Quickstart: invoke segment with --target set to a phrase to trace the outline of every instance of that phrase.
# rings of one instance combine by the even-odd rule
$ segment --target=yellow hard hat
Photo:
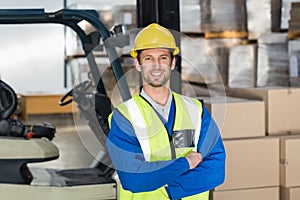
[[[173,55],[175,55],[179,53],[179,49],[176,45],[175,39],[174,38],[171,32],[167,29],[163,27],[156,23],[152,23],[140,31],[137,35],[135,39],[133,48],[130,53],[130,55],[134,58],[138,57],[137,56],[137,51],[140,50],[155,48],[162,48],[173,49]]]

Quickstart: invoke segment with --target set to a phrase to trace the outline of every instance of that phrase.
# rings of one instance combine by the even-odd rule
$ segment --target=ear
[[[175,70],[174,69],[176,65],[176,58],[174,57],[171,64],[171,70]]]
[[[140,72],[141,70],[141,66],[138,60],[135,58],[134,61],[135,66],[136,70]]]

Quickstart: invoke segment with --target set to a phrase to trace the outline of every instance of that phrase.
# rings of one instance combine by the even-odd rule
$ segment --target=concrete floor
[[[32,182],[33,185],[49,185],[52,180],[53,182],[53,177],[51,177],[51,171],[70,169],[88,168],[93,162],[95,158],[97,149],[100,144],[95,143],[96,140],[92,137],[92,133],[89,128],[87,124],[83,122],[79,122],[72,114],[59,114],[57,115],[47,115],[29,116],[28,121],[24,122],[26,124],[35,124],[47,122],[54,124],[56,127],[56,133],[54,139],[51,141],[59,148],[59,158],[55,160],[45,162],[28,164],[28,166],[34,178]],[[96,145],[98,147],[91,148]]]
[[[51,141],[58,147],[60,155],[58,159],[51,161],[40,163],[30,164],[29,167],[36,167],[58,169],[64,169],[81,168],[88,167],[92,162],[94,158],[84,145],[80,139],[78,132],[78,128],[76,126],[76,121],[75,123],[72,114],[58,114],[56,115],[47,115],[29,116],[28,121],[23,123],[30,124],[35,124],[47,122],[54,124],[56,127],[56,133],[54,139]],[[88,126],[85,127],[88,128]]]

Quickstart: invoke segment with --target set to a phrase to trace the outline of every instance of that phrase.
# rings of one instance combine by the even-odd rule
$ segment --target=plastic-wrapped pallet
[[[201,10],[201,28],[203,32],[211,32],[234,31],[247,31],[246,24],[246,13],[245,0],[221,0],[223,1],[215,0],[200,0]]]
[[[205,38],[197,38],[181,37],[181,48],[182,70],[182,75],[184,79],[190,82],[198,83],[202,84],[207,83],[211,83],[215,82],[218,78],[218,73],[216,65],[212,61],[208,55],[204,47],[205,45]]]
[[[242,43],[242,39],[232,38],[234,39],[207,39],[198,37],[192,38],[186,37],[181,37],[181,42],[182,72],[183,78],[190,82],[201,84],[223,84],[227,86],[228,74],[228,60],[229,48],[233,46],[238,45]]]
[[[289,70],[290,82],[290,86],[295,87],[300,87],[300,39],[296,40],[289,40],[288,43],[289,62]]]
[[[200,0],[180,0],[180,24],[181,32],[194,33],[199,33],[201,28],[200,29],[201,19]]]
[[[243,87],[254,87],[256,82],[256,71],[257,45],[255,44],[249,44],[245,45],[238,45],[230,48],[229,51],[229,67],[228,82],[228,86],[232,88]]]
[[[262,35],[267,33],[271,33],[272,30],[277,29],[280,24],[280,0],[246,0],[247,20],[248,38],[251,39],[257,39]]]
[[[134,5],[117,5],[113,7],[112,12],[113,19],[114,25],[122,24],[123,25],[129,30],[137,27],[136,7],[135,5]]]
[[[270,86],[289,86],[289,64],[287,38],[287,33],[272,33],[270,34],[266,34],[258,39],[258,45],[257,68],[257,81],[256,85],[259,87]]]
[[[300,2],[300,0],[282,0],[281,13],[281,29],[288,29],[289,27],[289,21],[291,18],[290,14],[291,14],[292,1],[293,2]],[[298,20],[299,22],[299,17]],[[298,12],[300,12],[299,10]]]

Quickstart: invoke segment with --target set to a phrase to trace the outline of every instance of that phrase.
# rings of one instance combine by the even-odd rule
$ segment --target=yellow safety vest
[[[146,161],[170,160],[172,159],[172,155],[168,133],[162,121],[152,107],[142,98],[138,95],[134,95],[131,99],[118,106],[117,108],[132,124],[142,149]],[[173,96],[175,101],[175,108],[176,108],[173,132],[184,130],[193,130],[193,142],[196,147],[186,147],[178,145],[181,148],[175,147],[176,158],[183,157],[192,150],[197,147],[201,126],[201,122],[202,106],[200,101],[187,97],[179,95],[173,92]],[[124,190],[121,185],[120,192],[120,200],[169,200],[168,195],[164,187],[159,188],[153,191],[147,192],[133,193],[130,191]],[[209,191],[183,198],[182,200],[209,200]]]

